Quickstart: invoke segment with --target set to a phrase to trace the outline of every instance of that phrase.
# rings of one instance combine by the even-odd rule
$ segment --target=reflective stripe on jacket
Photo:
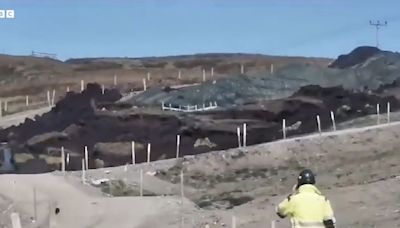
[[[324,196],[321,193],[315,186],[310,184],[306,184],[299,187],[296,193],[288,197],[277,206],[277,211],[280,215],[287,216],[291,217],[292,227],[295,228],[324,228],[323,220],[324,221],[331,219],[334,221],[334,217],[332,208],[328,199]]]

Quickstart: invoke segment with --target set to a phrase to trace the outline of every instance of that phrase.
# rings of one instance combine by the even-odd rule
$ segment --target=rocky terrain
[[[213,228],[232,227],[232,216],[235,216],[236,227],[243,228],[270,227],[271,221],[275,221],[276,227],[283,228],[290,227],[287,220],[279,220],[273,210],[278,202],[286,197],[296,180],[296,174],[304,167],[311,167],[317,174],[317,185],[332,202],[339,227],[353,228],[370,227],[396,227],[400,225],[398,213],[399,199],[396,193],[399,182],[398,175],[399,170],[397,153],[399,132],[399,122],[363,128],[318,134],[252,146],[221,151],[156,162],[102,169],[93,169],[86,172],[86,185],[80,183],[81,172],[57,173],[33,175],[0,175],[0,207],[3,211],[1,223],[6,226],[10,224],[9,216],[13,210],[19,213],[24,227],[58,227],[62,228],[75,227],[110,227],[117,222],[119,227],[138,227],[142,228],[163,227],[183,227],[204,228],[207,224]],[[140,181],[140,170],[143,170],[143,197],[138,196]],[[181,198],[180,175],[182,170],[184,174],[184,199]],[[35,188],[36,194],[36,215],[33,197]],[[59,212],[55,213],[57,207]]]
[[[60,228],[111,227],[167,228],[172,227],[215,228],[230,227],[234,216],[237,228],[270,227],[273,220],[278,228],[289,227],[288,220],[280,220],[275,216],[274,209],[277,203],[289,194],[299,171],[307,166],[316,172],[318,186],[333,204],[339,227],[400,227],[398,189],[400,168],[398,158],[400,107],[400,54],[367,47],[360,47],[334,61],[323,59],[274,57],[256,55],[224,54],[135,59],[107,58],[60,61],[27,57],[0,56],[0,77],[3,83],[0,95],[10,101],[10,108],[30,93],[38,106],[48,89],[64,90],[58,94],[54,106],[15,114],[9,109],[0,120],[0,151],[0,172],[9,174],[0,174],[0,227],[10,227],[10,213],[18,213],[23,227],[56,227]],[[189,105],[201,107],[210,102],[218,104],[215,109],[187,112],[162,109],[161,104],[175,108]],[[85,145],[89,152],[89,169],[85,173],[83,185],[80,172]],[[238,147],[237,127],[243,130],[244,122],[247,128],[247,147]],[[68,155],[67,172],[50,172],[61,168],[61,146]],[[202,83],[202,68],[215,70],[215,76]],[[131,144],[135,142],[136,164],[131,166]],[[175,158],[177,134],[181,137],[179,158]],[[150,86],[148,90],[139,92],[143,77]],[[287,139],[283,139],[282,124],[284,118],[287,126]],[[151,144],[151,162],[147,164],[147,145]],[[335,115],[337,132],[333,130],[330,113]],[[179,68],[187,78],[177,80],[176,73]],[[316,115],[320,116],[322,133],[318,133]],[[78,91],[83,78],[87,83],[84,91]],[[112,84],[113,74],[118,74],[118,85]],[[240,73],[241,63],[245,66],[245,74]],[[65,93],[65,86],[70,86],[71,92]],[[151,72],[151,78],[147,78],[146,72]]]
[[[176,136],[181,136],[180,156],[197,154],[238,147],[237,128],[247,124],[247,146],[277,140],[283,137],[282,122],[285,118],[288,137],[315,132],[318,128],[315,116],[320,115],[322,130],[330,130],[332,126],[330,111],[334,113],[337,124],[377,113],[376,106],[380,104],[380,113],[386,113],[389,103],[391,112],[399,109],[397,72],[400,65],[400,57],[397,53],[379,51],[372,48],[363,47],[356,49],[348,55],[337,59],[328,68],[317,65],[290,65],[281,68],[273,74],[269,72],[262,76],[252,75],[243,75],[224,77],[196,85],[175,89],[168,87],[155,87],[138,94],[125,96],[125,92],[119,88],[106,89],[103,94],[100,84],[88,84],[84,92],[69,92],[57,102],[51,111],[17,126],[12,126],[0,131],[0,141],[8,142],[14,154],[15,168],[12,172],[21,173],[37,173],[60,169],[60,147],[65,148],[70,157],[69,170],[80,169],[85,145],[87,146],[91,160],[89,166],[95,168],[124,165],[131,162],[131,142],[135,141],[136,162],[143,162],[147,160],[147,145],[151,144],[151,161],[176,157]],[[171,108],[186,104],[198,104],[210,102],[217,102],[218,108],[203,112],[179,112],[162,110],[160,103],[171,104]],[[101,60],[71,60],[68,64],[91,64]],[[358,62],[353,61],[358,58]]]

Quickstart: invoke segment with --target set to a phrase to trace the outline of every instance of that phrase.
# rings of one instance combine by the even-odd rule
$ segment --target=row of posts
[[[337,129],[336,124],[335,115],[333,111],[330,111],[330,117],[333,131],[336,131]],[[380,104],[377,104],[376,107],[376,114],[377,120],[376,118],[377,124],[377,125],[381,124],[381,117],[380,108]],[[391,119],[390,120],[390,115],[391,109],[390,102],[387,102],[386,119],[387,123],[390,123]],[[283,118],[282,125],[283,139],[286,139],[286,130],[287,132],[286,120],[284,119]],[[321,121],[319,114],[318,116],[317,114],[316,119],[317,125],[319,134],[322,134]]]
[[[55,103],[55,90],[53,90],[51,95],[50,91],[47,91],[47,103],[49,107],[53,107]],[[7,112],[8,108],[8,101],[3,101],[5,102],[0,101],[0,117],[4,116],[3,115],[3,110]],[[151,80],[151,74],[152,73],[148,72],[147,77],[142,79],[143,87],[143,91],[146,91],[148,86],[147,87],[147,82]],[[84,91],[85,87],[85,81],[81,79],[80,86],[80,92]],[[118,82],[118,76],[114,74],[113,81],[114,86],[117,86]],[[203,82],[207,81],[206,80],[206,72],[204,68],[203,70]],[[26,106],[29,106],[29,96],[27,95],[25,100]],[[241,74],[245,74],[244,66],[242,63],[241,68]],[[181,79],[182,75],[181,70],[179,70],[178,73],[178,79]],[[105,87],[106,86],[102,85],[102,94],[106,93],[105,92]],[[213,78],[214,74],[214,69],[212,66],[211,71],[211,75]],[[272,74],[274,70],[274,66],[272,63],[271,65],[271,74]],[[70,88],[68,85],[65,91],[70,92]]]

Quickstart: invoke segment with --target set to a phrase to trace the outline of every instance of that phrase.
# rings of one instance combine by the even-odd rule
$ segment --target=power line
[[[379,20],[375,21],[371,21],[371,19],[369,22],[372,27],[373,25],[376,29],[376,47],[379,48],[379,31],[381,27],[386,26],[388,25],[387,21],[384,21],[382,24]]]

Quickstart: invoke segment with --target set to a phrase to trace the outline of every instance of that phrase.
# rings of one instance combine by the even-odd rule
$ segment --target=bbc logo
[[[11,19],[15,18],[15,14],[14,10],[6,10],[0,9],[0,19]]]

